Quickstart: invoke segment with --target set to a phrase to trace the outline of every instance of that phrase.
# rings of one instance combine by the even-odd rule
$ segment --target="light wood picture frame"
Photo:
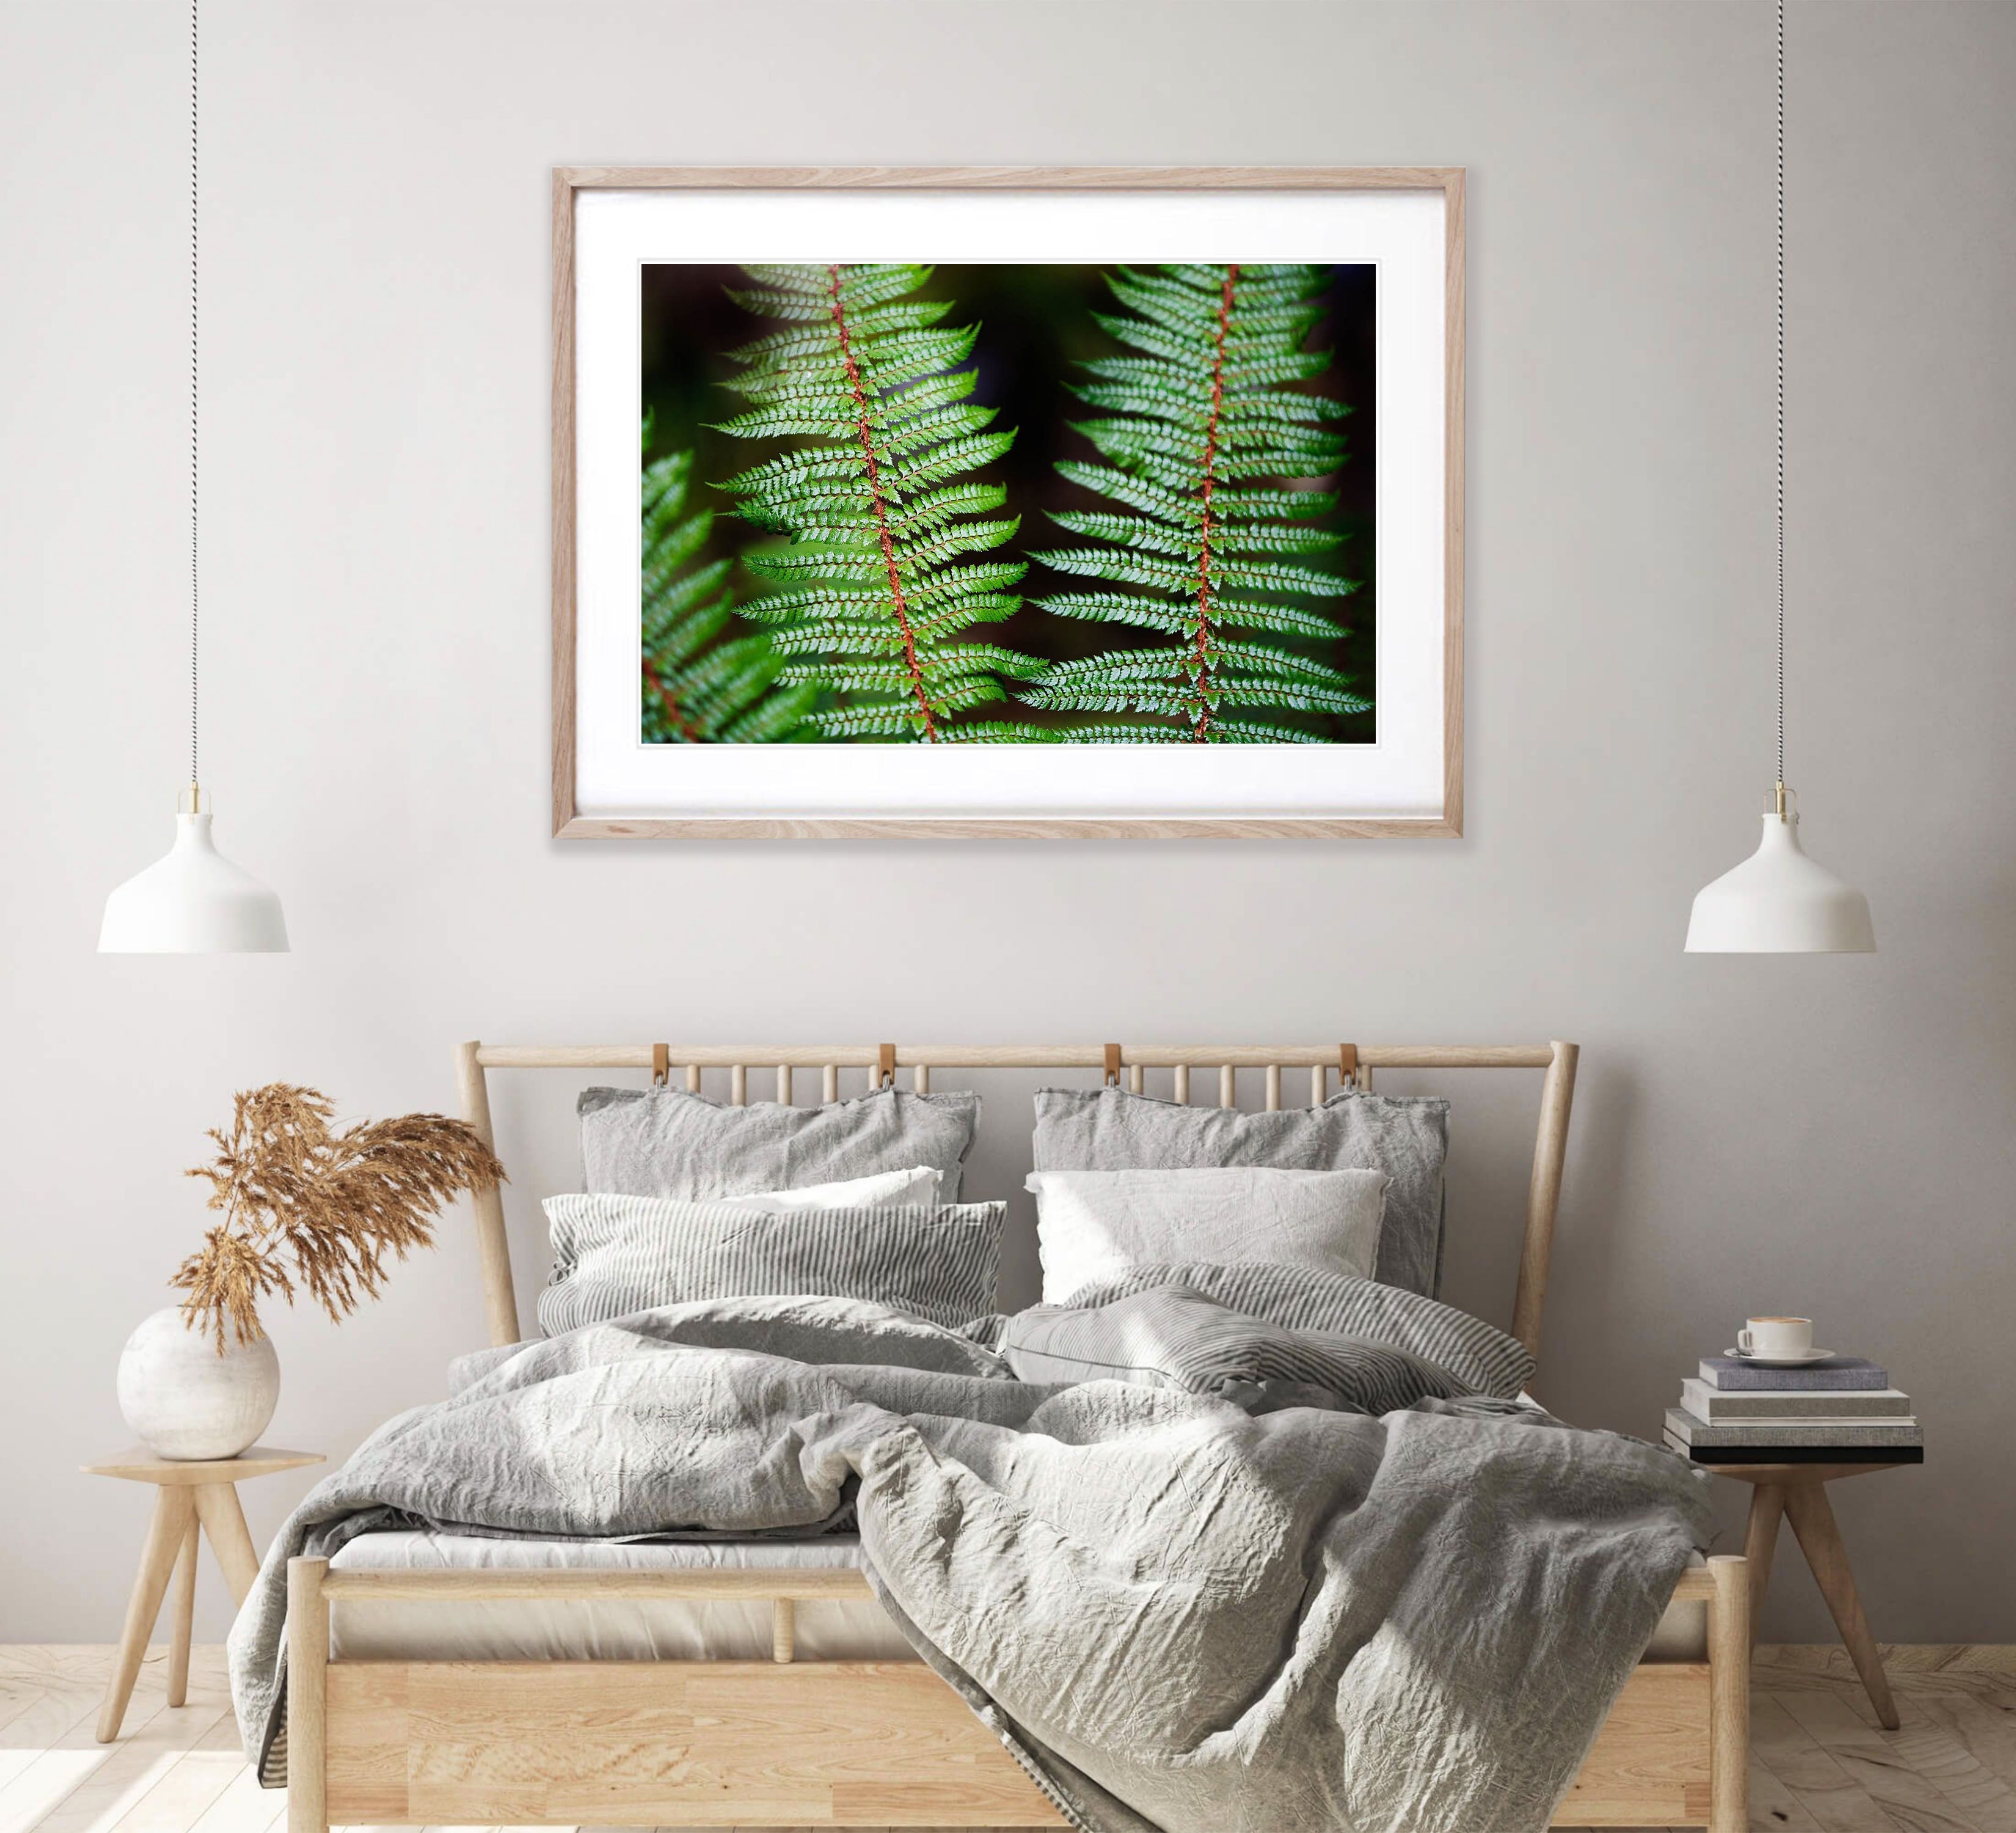
[[[553,831],[558,838],[931,838],[1431,837],[1460,836],[1463,816],[1464,173],[1460,167],[561,167],[553,174]],[[870,744],[654,744],[646,742],[639,705],[639,270],[680,263],[785,262],[837,253],[851,263],[931,257],[977,260],[1005,238],[1034,247],[1029,263],[1143,264],[1210,247],[1251,257],[1287,254],[1377,269],[1378,563],[1376,737],[1362,744],[944,745]]]

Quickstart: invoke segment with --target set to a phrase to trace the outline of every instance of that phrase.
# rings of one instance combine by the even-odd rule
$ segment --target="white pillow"
[[[1362,1278],[1370,1278],[1375,1265],[1388,1178],[1384,1172],[1360,1169],[1309,1171],[1255,1167],[1042,1172],[1030,1174],[1025,1187],[1037,1195],[1042,1302],[1063,1303],[1093,1281],[1118,1277],[1137,1263],[1266,1262]]]
[[[790,1189],[724,1197],[715,1201],[758,1209],[768,1214],[829,1208],[884,1208],[937,1204],[941,1174],[932,1166],[919,1167]]]

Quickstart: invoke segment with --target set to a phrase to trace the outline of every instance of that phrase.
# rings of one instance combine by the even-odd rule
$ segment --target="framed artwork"
[[[565,169],[553,175],[553,820],[561,837],[1454,836],[1462,825],[1463,181],[1460,168]]]

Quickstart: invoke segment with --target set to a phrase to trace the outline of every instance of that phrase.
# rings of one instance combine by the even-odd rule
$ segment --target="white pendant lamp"
[[[1796,809],[1764,813],[1761,843],[1751,857],[1703,888],[1694,901],[1685,947],[1689,953],[1871,953],[1876,947],[1867,897],[1806,855],[1799,843]],[[1780,783],[1777,792],[1787,798],[1791,794]]]
[[[1694,901],[1685,948],[1690,953],[1802,953],[1874,952],[1875,943],[1867,898],[1805,855],[1798,841],[1797,802],[1784,783],[1785,502],[1785,0],[1777,0],[1777,778],[1771,808],[1763,814],[1761,844],[1751,858],[1703,888]]]
[[[198,0],[192,0],[190,16],[190,781],[178,800],[177,832],[173,846],[164,859],[114,890],[106,902],[99,944],[99,952],[133,953],[285,953],[290,947],[280,901],[273,891],[218,853],[211,834],[212,814],[198,780]]]

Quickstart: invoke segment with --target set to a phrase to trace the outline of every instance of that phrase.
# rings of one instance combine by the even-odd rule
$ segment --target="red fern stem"
[[[936,743],[939,733],[926,690],[893,546],[869,416],[869,407],[859,367],[853,354],[841,289],[840,264],[827,264],[830,312],[837,333],[840,350],[855,406],[856,424],[894,613],[901,636],[909,689],[919,707],[927,739]]]
[[[1197,715],[1192,736],[1193,743],[1208,743],[1213,605],[1211,579],[1212,521],[1211,505],[1223,394],[1226,348],[1240,265],[1229,264],[1223,279],[1213,348],[1209,412],[1206,424],[1200,491],[1201,548],[1197,583],[1197,614],[1193,633]]]

